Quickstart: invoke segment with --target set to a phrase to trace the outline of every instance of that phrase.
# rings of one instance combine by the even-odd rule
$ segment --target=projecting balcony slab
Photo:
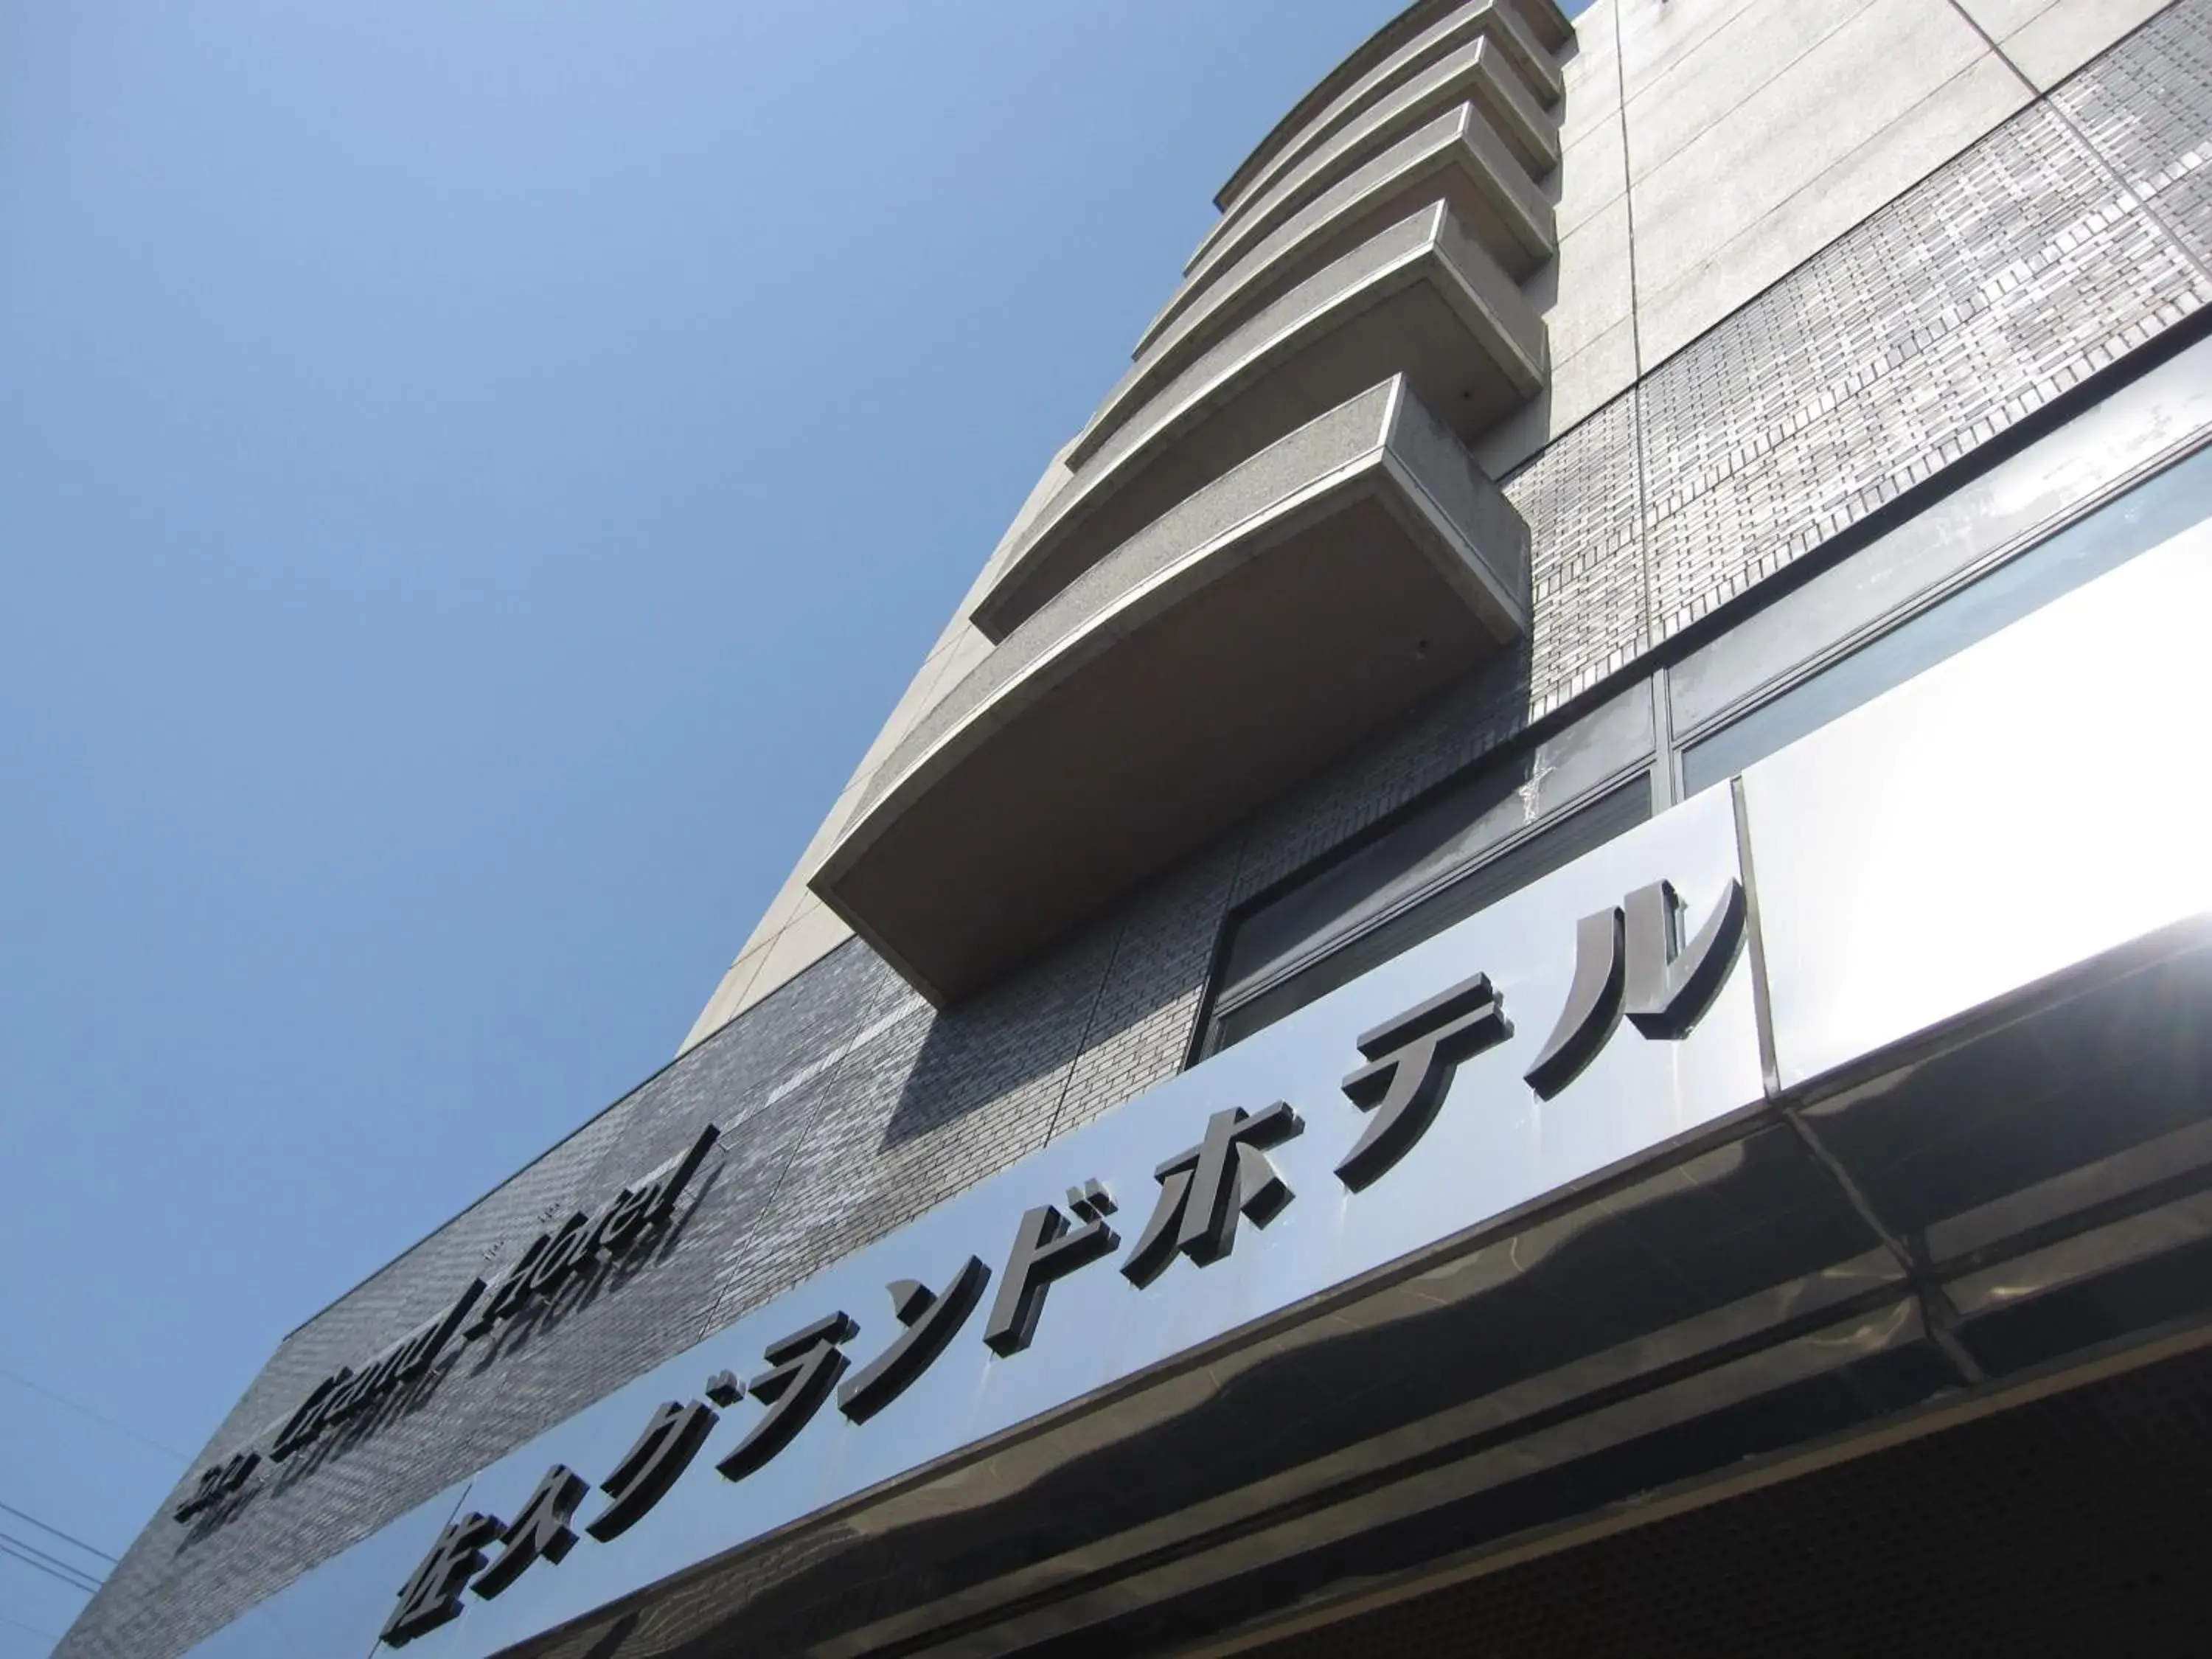
[[[1530,181],[1540,183],[1559,164],[1559,119],[1541,107],[1492,40],[1483,39],[1455,51],[1391,92],[1262,187],[1248,192],[1207,233],[1185,267],[1185,276],[1199,281],[1233,263],[1352,171],[1436,118],[1466,102],[1476,105]]]
[[[1202,355],[1138,408],[1097,447],[1031,526],[971,613],[975,625],[1000,640],[1099,559],[1185,498],[1294,428],[1392,374],[1406,373],[1423,401],[1469,441],[1538,392],[1547,370],[1542,324],[1522,295],[1445,204],[1435,204],[1396,223],[1295,287]]]
[[[1527,179],[1474,105],[1462,105],[1385,151],[1326,192],[1232,266],[1204,283],[1185,282],[1140,340],[1135,361],[1068,453],[1070,465],[1080,465],[1150,398],[1200,354],[1291,289],[1424,206],[1441,199],[1509,277],[1522,281],[1556,252],[1553,208]]]
[[[1570,19],[1555,0],[1513,0],[1519,13],[1538,39],[1550,50],[1556,53],[1574,39],[1574,27]]]
[[[898,744],[811,881],[817,894],[933,1001],[952,1002],[1100,910],[1358,738],[1527,632],[1528,535],[1517,514],[1402,378],[1393,376],[1284,438],[1147,527],[1029,619],[962,680]]]
[[[1557,106],[1564,92],[1559,68],[1511,0],[1479,0],[1433,22],[1339,89],[1328,81],[1287,115],[1241,166],[1215,199],[1218,207],[1231,214],[1367,112],[1389,101],[1396,91],[1454,52],[1478,40],[1488,40],[1506,58],[1516,75],[1543,106]]]

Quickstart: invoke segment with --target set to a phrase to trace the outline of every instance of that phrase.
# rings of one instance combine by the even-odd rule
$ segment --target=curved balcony
[[[1310,94],[1239,168],[1216,199],[1218,207],[1232,216],[1247,202],[1367,111],[1386,101],[1396,89],[1459,49],[1480,39],[1492,41],[1541,106],[1557,106],[1564,92],[1559,70],[1512,0],[1476,0],[1430,25],[1323,101]]]
[[[1402,372],[1427,405],[1469,438],[1540,391],[1546,368],[1542,325],[1515,285],[1441,202],[1403,220],[1293,289],[1198,358],[1102,442],[1035,521],[974,609],[970,619],[990,639],[1001,639],[1116,546],[1275,440],[1382,378]]]
[[[1517,9],[1525,21],[1547,50],[1557,53],[1574,39],[1573,25],[1561,7],[1552,0],[1516,0]]]
[[[1185,283],[1145,332],[1135,360],[1070,452],[1069,464],[1079,466],[1171,378],[1232,329],[1337,259],[1425,205],[1441,199],[1510,278],[1522,280],[1557,251],[1553,208],[1528,180],[1474,105],[1462,105],[1427,125],[1346,178],[1208,283]]]
[[[1417,0],[1384,23],[1316,83],[1270,130],[1216,192],[1213,201],[1217,210],[1224,210],[1244,189],[1257,171],[1265,166],[1314,118],[1369,71],[1469,0]]]
[[[1492,39],[1482,38],[1455,51],[1392,90],[1388,99],[1368,108],[1260,190],[1249,192],[1212,227],[1185,266],[1186,278],[1202,283],[1240,258],[1350,173],[1425,125],[1463,103],[1475,104],[1531,181],[1541,181],[1558,166],[1559,156],[1558,118],[1540,107]]]
[[[1218,834],[1245,812],[1527,631],[1528,534],[1517,514],[1401,377],[1392,377],[1292,433],[1175,507],[1031,617],[956,686],[895,748],[811,882],[816,893],[933,1001],[955,1000]]]

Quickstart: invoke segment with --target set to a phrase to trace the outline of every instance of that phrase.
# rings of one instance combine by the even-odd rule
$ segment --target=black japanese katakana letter
[[[740,1480],[771,1460],[811,1419],[850,1362],[837,1346],[857,1335],[857,1324],[840,1310],[767,1347],[764,1356],[774,1368],[750,1382],[751,1395],[770,1407],[744,1441],[717,1466],[726,1479]]]
[[[1685,945],[1679,940],[1683,905],[1669,883],[1662,880],[1631,893],[1624,902],[1626,966],[1625,996],[1626,1018],[1648,1038],[1679,1039],[1686,1036],[1711,1004],[1731,969],[1744,933],[1746,902],[1741,881],[1731,878],[1701,931]]]
[[[620,1535],[652,1510],[688,1467],[719,1418],[718,1413],[702,1401],[687,1405],[668,1402],[657,1408],[646,1430],[600,1487],[611,1501],[585,1529],[596,1540],[605,1543]]]
[[[1202,1266],[1230,1252],[1240,1212],[1263,1226],[1292,1196],[1262,1149],[1297,1135],[1304,1125],[1289,1104],[1279,1102],[1255,1114],[1234,1107],[1211,1115],[1202,1142],[1159,1164],[1154,1173],[1162,1188],[1155,1209],[1121,1270],[1133,1283],[1145,1286],[1164,1270],[1178,1249]]]
[[[448,1525],[399,1595],[398,1607],[380,1634],[383,1644],[397,1648],[446,1624],[462,1612],[460,1596],[469,1580],[484,1564],[483,1550],[500,1538],[505,1524],[495,1516],[472,1511]]]
[[[1710,1006],[1731,969],[1744,934],[1746,904],[1741,882],[1731,877],[1705,926],[1686,946],[1678,947],[1680,903],[1670,884],[1662,881],[1636,890],[1620,906],[1584,917],[1577,925],[1575,972],[1565,1008],[1526,1079],[1541,1097],[1553,1097],[1587,1066],[1608,1039],[1624,1012],[1644,1036],[1659,1040],[1685,1037]]]
[[[1110,1252],[1119,1244],[1118,1237],[1103,1217],[1113,1209],[1110,1198],[1102,1205],[1090,1198],[1090,1187],[1083,1188],[1090,1218],[1073,1230],[1057,1206],[1049,1204],[1030,1209],[1022,1218],[984,1336],[985,1343],[1003,1358],[1018,1352],[1030,1346],[1050,1284]]]
[[[1371,1114],[1358,1140],[1336,1168],[1340,1179],[1355,1190],[1364,1188],[1393,1166],[1425,1133],[1439,1109],[1458,1064],[1511,1036],[1512,1028],[1486,975],[1478,975],[1358,1036],[1356,1046],[1370,1063],[1344,1078],[1342,1087],[1357,1108]]]
[[[1565,1006],[1536,1060],[1528,1067],[1524,1078],[1539,1095],[1547,1098],[1556,1094],[1587,1065],[1606,1042],[1619,1018],[1624,975],[1622,914],[1618,907],[1583,917],[1577,925],[1575,969]]]
[[[940,1297],[915,1280],[898,1280],[889,1287],[895,1315],[903,1329],[884,1352],[846,1382],[839,1391],[839,1408],[854,1422],[865,1421],[890,1404],[928,1368],[974,1310],[989,1279],[989,1269],[978,1259],[971,1255]]]
[[[503,1551],[498,1559],[477,1577],[472,1587],[477,1595],[489,1600],[512,1585],[532,1564],[541,1558],[553,1565],[560,1564],[575,1542],[575,1534],[569,1523],[587,1491],[587,1482],[566,1467],[556,1463],[548,1471],[515,1521],[502,1534]]]
[[[250,1450],[240,1453],[203,1472],[191,1495],[172,1512],[177,1521],[183,1522],[204,1510],[243,1486],[260,1461],[260,1453]]]
[[[725,1369],[710,1378],[704,1390],[707,1398],[717,1406],[726,1409],[735,1405],[744,1395],[745,1384],[732,1372]]]

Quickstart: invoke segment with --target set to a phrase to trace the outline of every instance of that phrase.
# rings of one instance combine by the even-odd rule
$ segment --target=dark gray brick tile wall
[[[1529,651],[1526,647],[1501,653],[1469,678],[1437,696],[1392,730],[1330,767],[1260,814],[1250,826],[1231,896],[1232,905],[1242,903],[1340,846],[1439,780],[1472,763],[1519,733],[1528,722]]]
[[[1238,860],[1236,845],[1218,848],[1167,877],[1129,907],[1088,1025],[1085,1042],[1067,1077],[1048,1133],[1065,1133],[1172,1076],[1180,1069],[1195,1023]]]
[[[335,1439],[299,1457],[227,1523],[191,1532],[158,1516],[111,1576],[111,1584],[71,1633],[71,1651],[134,1655],[175,1652],[309,1566],[412,1508],[445,1486],[717,1327],[725,1283],[787,1170],[790,1153],[812,1121],[803,1090],[777,1095],[777,1084],[817,1067],[892,1000],[919,1001],[880,961],[861,951],[841,951],[819,966],[801,994],[768,999],[748,1018],[647,1083],[289,1336],[209,1447],[212,1456],[258,1435],[338,1365],[357,1363],[430,1316],[474,1275],[491,1279],[550,1221],[598,1206],[624,1182],[687,1145],[708,1120],[725,1128],[724,1154],[702,1182],[678,1236],[653,1261],[620,1275],[583,1281],[542,1315],[519,1319],[495,1342],[471,1346],[416,1411],[374,1419],[366,1431]]]
[[[451,1369],[420,1405],[330,1446],[202,1536],[157,1516],[59,1650],[63,1655],[163,1659],[463,1474],[874,1237],[1176,1072],[1188,1047],[1224,915],[1637,662],[1650,649],[2203,304],[2212,217],[2202,156],[2212,147],[2212,0],[2185,0],[1761,295],[1552,446],[1504,484],[1534,533],[1534,636],[1087,929],[954,1012],[933,1012],[857,941],[838,949],[288,1337],[208,1449],[220,1455],[289,1410],[323,1374],[376,1352],[573,1208],[588,1208],[717,1121],[725,1147],[677,1237],[651,1262],[575,1285],[557,1306]]]
[[[166,1653],[431,1495],[454,1478],[456,1455],[466,1467],[541,1426],[559,1366],[503,1368],[499,1387],[457,1366],[409,1412],[398,1405],[314,1446],[273,1472],[259,1495],[223,1525],[183,1528],[160,1514],[112,1571],[106,1588],[71,1634],[72,1650],[133,1655]],[[443,1307],[506,1239],[535,1236],[538,1215],[550,1207],[590,1202],[585,1180],[611,1144],[614,1126],[603,1115],[291,1335],[231,1416],[229,1432],[251,1438],[292,1409],[318,1381],[341,1365],[359,1363]],[[210,1449],[225,1452],[233,1442],[219,1436]]]
[[[1545,714],[1628,665],[1647,647],[1647,585],[1639,537],[1641,495],[1637,465],[1640,411],[1633,396],[1616,399],[1555,442],[1508,481],[1505,491],[1531,527],[1532,638],[1527,702],[1532,717]]]
[[[1875,217],[1811,260],[1639,386],[1653,639],[1662,641],[1832,538],[1899,493],[1980,445],[2212,295],[2184,252],[2128,202],[2109,171],[2057,112],[2033,105]]]
[[[1111,957],[1115,929],[1095,928],[955,1010],[936,1014],[921,1008],[846,1058],[823,1085],[834,1091],[835,1105],[819,1111],[771,1216],[729,1283],[722,1312],[730,1318],[788,1288],[818,1267],[875,1238],[1042,1143]]]

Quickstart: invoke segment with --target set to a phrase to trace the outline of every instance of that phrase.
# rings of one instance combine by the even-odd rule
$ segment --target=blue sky
[[[1106,389],[1210,216],[1211,191],[1277,116],[1400,0],[964,0],[623,4],[0,0],[0,1503],[118,1553],[198,1449],[283,1333],[666,1060],[1048,456]],[[43,1653],[81,1598],[0,1556],[0,1659]],[[3,1513],[0,1532],[96,1568],[99,1562]]]

